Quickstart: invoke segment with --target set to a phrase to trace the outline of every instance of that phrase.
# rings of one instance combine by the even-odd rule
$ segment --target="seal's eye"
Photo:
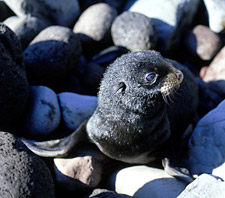
[[[152,72],[148,73],[145,75],[145,81],[151,84],[154,84],[156,82],[157,78],[158,75],[156,73]]]

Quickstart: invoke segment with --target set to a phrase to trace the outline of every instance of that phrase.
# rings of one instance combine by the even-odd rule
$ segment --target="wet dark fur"
[[[130,163],[147,163],[155,159],[161,158],[168,150],[168,143],[176,143],[182,135],[185,129],[191,121],[197,107],[197,86],[194,78],[190,71],[181,65],[173,61],[163,58],[159,53],[152,51],[143,51],[139,52],[135,52],[124,55],[110,65],[104,75],[100,88],[98,96],[98,107],[86,124],[69,136],[61,140],[55,140],[41,143],[24,140],[28,147],[34,152],[42,156],[62,156],[67,155],[81,138],[82,136],[98,146],[101,151],[108,156],[114,159]],[[168,105],[160,90],[164,83],[172,78],[171,77],[175,78],[175,74],[178,70],[177,69],[181,70],[184,75],[184,79],[176,93],[180,94],[176,96],[177,102],[172,102],[168,100]],[[145,81],[145,75],[150,72],[154,72],[158,74],[157,81],[152,85]],[[173,100],[173,94],[168,96]],[[169,92],[176,91],[173,88]]]
[[[190,122],[197,106],[197,87],[194,79],[190,72],[179,64],[163,58],[159,53],[152,51],[144,51],[127,54],[116,60],[107,70],[102,81],[98,97],[99,103],[95,112],[88,122],[87,127],[87,133],[90,138],[100,149],[104,153],[110,157],[118,160],[130,163],[145,163],[161,157],[168,149],[166,148],[169,139],[171,139],[171,132],[174,136],[179,136]],[[168,109],[160,91],[163,81],[169,81],[168,75],[177,71],[172,64],[184,72],[185,76],[182,85],[183,95],[180,99],[181,103],[172,103]],[[144,81],[145,74],[154,71],[159,75],[158,81],[155,85],[150,85]],[[192,100],[188,105],[190,109],[185,109],[188,119],[184,116],[185,120],[178,118],[184,115],[185,102],[187,98]],[[177,107],[182,108],[179,110],[172,110]],[[195,104],[191,104],[195,100]],[[172,128],[171,131],[170,124]]]

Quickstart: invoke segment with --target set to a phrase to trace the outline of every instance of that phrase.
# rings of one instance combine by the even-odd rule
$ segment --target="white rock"
[[[151,18],[156,24],[156,28],[159,34],[159,38],[161,41],[160,51],[164,51],[171,50],[179,42],[180,38],[180,31],[184,28],[189,26],[192,22],[195,15],[197,11],[200,0],[178,0],[174,1],[162,0],[139,0],[135,1],[133,0],[129,0],[126,6],[125,5],[125,10],[136,12],[143,14]]]
[[[77,129],[80,125],[92,115],[95,110],[97,106],[97,97],[95,96],[90,96],[67,92],[63,92],[63,93],[58,94],[58,96],[61,108],[63,120],[67,129],[71,131],[73,131]]]
[[[90,156],[82,156],[84,157],[64,158],[55,158],[54,161],[54,170],[57,183],[61,186],[68,190],[76,190],[90,187],[95,188],[99,183],[101,179],[102,169],[101,171],[102,168],[99,162],[98,162]]]
[[[143,165],[134,166],[122,169],[117,172],[111,177],[110,182],[110,186],[111,188],[115,186],[115,191],[118,193],[134,196],[136,198],[147,198],[151,197],[158,198],[172,198],[176,197],[185,189],[186,185],[185,183],[167,174],[164,170],[155,168],[148,167]]]
[[[46,19],[46,20],[50,19],[53,24],[61,25],[64,26],[68,26],[73,24],[79,16],[80,12],[80,8],[79,5],[78,0],[63,0],[65,1],[57,0],[41,0],[43,1],[37,0],[4,0],[4,1],[8,6],[17,16],[22,17],[26,16],[27,15],[34,16]]]
[[[180,198],[220,198],[225,197],[225,183],[221,181],[221,179],[213,177],[213,176],[205,174],[201,174],[197,179],[187,186],[185,190],[177,197]]]
[[[30,86],[29,95],[29,101],[27,118],[25,122],[25,126],[28,134],[35,137],[41,137],[46,136],[53,133],[59,125],[61,117],[60,108],[58,102],[57,96],[55,92],[49,88],[44,86]]]
[[[217,33],[222,32],[220,31],[224,30],[225,24],[225,11],[224,13],[225,7],[225,1],[223,0],[204,0],[205,5],[208,12],[209,18],[209,25],[210,29]]]
[[[224,181],[225,179],[225,161],[223,164],[218,167],[213,169],[212,174],[212,175],[217,176],[223,179]]]
[[[225,161],[225,104],[225,100],[223,100],[218,106],[207,114],[200,120],[195,128],[191,137],[188,144],[189,150],[189,154],[188,152],[189,158],[185,161],[188,167],[192,174],[212,173],[213,169],[217,168],[222,165]]]
[[[81,147],[77,147],[75,152],[71,155],[64,158],[54,158],[54,165],[55,179],[59,186],[63,188],[71,191],[78,190],[82,190],[85,188],[96,188],[102,180],[103,173],[107,173],[107,170],[104,170],[106,163],[107,165],[108,158],[103,154],[95,147],[92,145],[88,145]]]

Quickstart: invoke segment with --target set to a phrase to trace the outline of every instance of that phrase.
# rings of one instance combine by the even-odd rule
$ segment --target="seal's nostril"
[[[181,71],[177,71],[179,72],[176,72],[176,76],[177,76],[179,82],[182,82],[183,78],[183,73]]]

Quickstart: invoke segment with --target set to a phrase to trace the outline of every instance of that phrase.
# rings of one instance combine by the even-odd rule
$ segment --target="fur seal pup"
[[[177,63],[161,56],[158,52],[152,51],[140,51],[126,54],[116,59],[107,69],[101,82],[98,97],[98,105],[93,115],[74,132],[70,135],[62,139],[39,142],[23,139],[23,142],[35,153],[41,156],[50,157],[60,157],[68,155],[74,148],[79,141],[86,140],[93,143],[106,155],[111,158],[128,163],[146,164],[156,159],[163,157],[168,150],[168,143],[178,141],[178,137],[182,136],[183,132],[192,120],[197,107],[197,86],[194,77],[188,69]],[[177,102],[169,102],[175,92],[177,93]]]

